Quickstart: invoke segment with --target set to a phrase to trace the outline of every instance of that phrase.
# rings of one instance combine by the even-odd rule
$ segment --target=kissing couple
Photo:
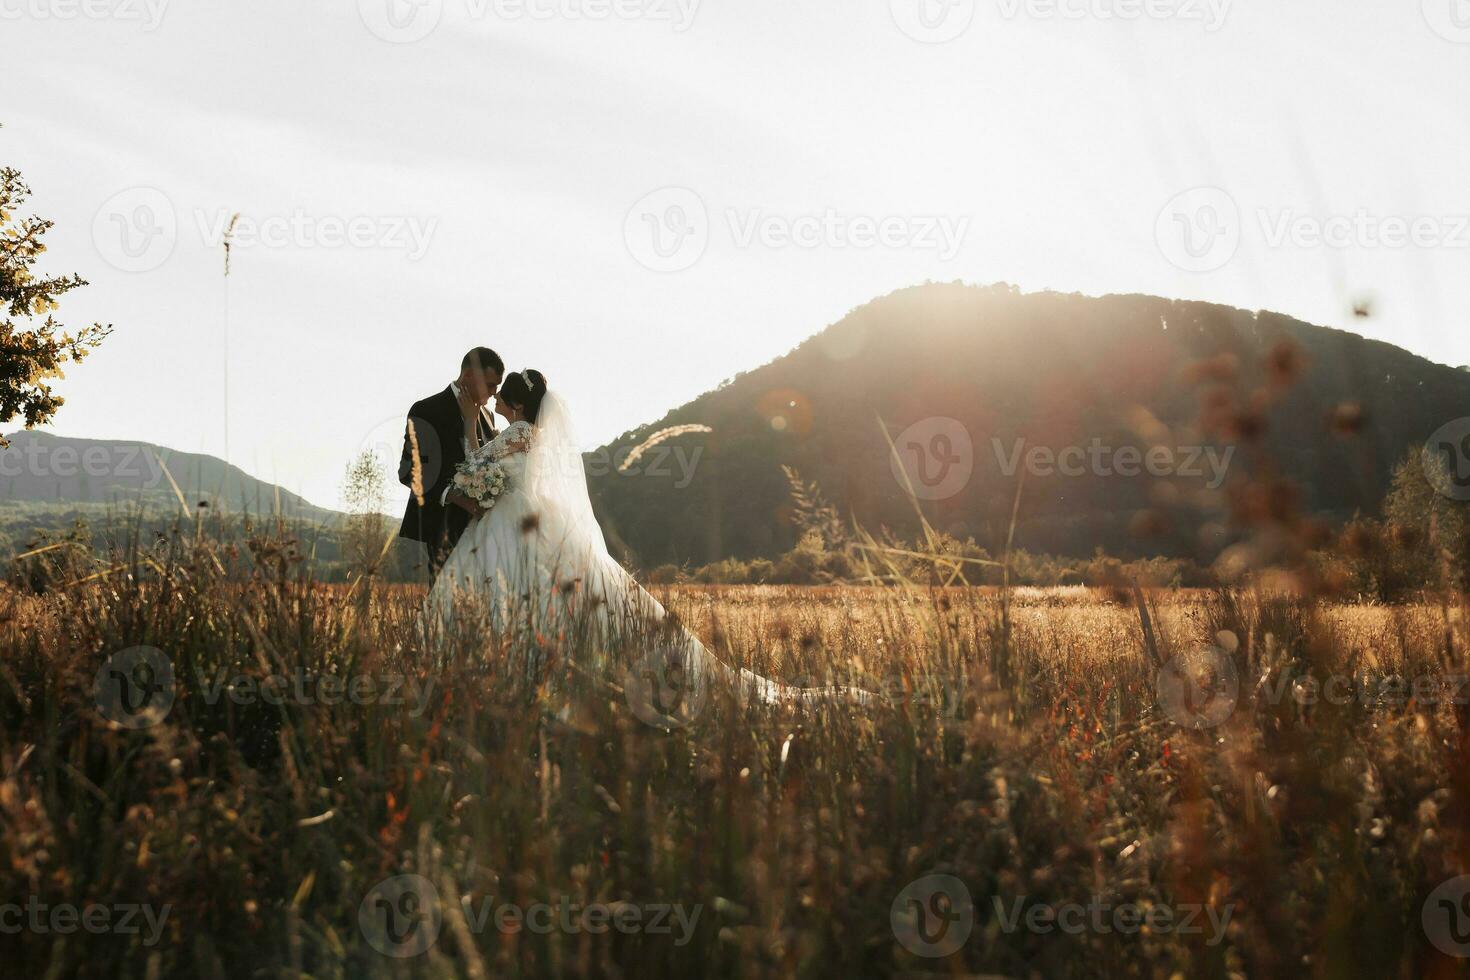
[[[443,391],[415,403],[409,411],[398,477],[412,491],[399,535],[426,544],[432,580],[425,616],[439,628],[451,627],[469,602],[494,611],[501,624],[510,624],[524,605],[535,605],[537,617],[591,615],[606,638],[626,637],[629,623],[639,624],[643,637],[657,636],[662,655],[652,666],[662,682],[669,667],[682,671],[685,690],[717,676],[738,684],[743,695],[767,703],[809,700],[844,692],[840,688],[788,688],[743,668],[737,671],[720,662],[689,630],[670,622],[666,610],[610,555],[590,500],[583,459],[567,403],[541,372],[529,369],[506,374],[501,357],[489,347],[476,347],[463,356],[458,376]],[[495,414],[505,421],[504,430],[495,430]]]

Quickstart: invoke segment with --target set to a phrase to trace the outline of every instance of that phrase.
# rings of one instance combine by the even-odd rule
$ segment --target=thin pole
[[[240,215],[236,212],[231,219],[223,239],[224,254],[223,333],[222,349],[223,353],[223,382],[222,386],[223,408],[224,461],[230,463],[230,452],[229,339],[230,313],[229,296],[229,278],[231,266],[231,252],[232,236]]]

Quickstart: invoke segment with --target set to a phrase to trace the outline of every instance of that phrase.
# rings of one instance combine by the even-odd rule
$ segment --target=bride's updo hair
[[[538,370],[528,369],[522,372],[514,372],[506,376],[500,388],[500,395],[508,403],[522,409],[528,422],[535,424],[537,420],[542,401],[547,391],[546,379]]]

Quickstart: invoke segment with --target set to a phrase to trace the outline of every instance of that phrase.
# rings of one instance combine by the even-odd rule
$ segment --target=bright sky
[[[495,346],[512,366],[538,366],[575,404],[590,447],[783,352],[869,298],[924,280],[1013,281],[1028,290],[1155,293],[1274,310],[1367,333],[1444,363],[1470,363],[1470,1],[1295,0],[478,0],[0,0],[6,59],[0,162],[19,167],[35,191],[33,210],[54,220],[47,272],[78,272],[93,283],[62,303],[64,322],[111,321],[116,334],[60,387],[68,402],[52,429],[63,435],[144,439],[184,450],[225,454],[223,226],[240,211],[228,288],[230,461],[328,506],[337,505],[343,467],[362,445],[394,441],[408,404],[445,386],[469,345]],[[1375,317],[1355,321],[1351,303],[1372,296]]]

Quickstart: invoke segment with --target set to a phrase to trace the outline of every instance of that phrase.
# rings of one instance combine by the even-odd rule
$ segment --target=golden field
[[[431,644],[416,627],[420,589],[312,584],[288,549],[262,545],[245,558],[187,539],[163,544],[108,576],[0,597],[0,874],[21,928],[3,935],[8,975],[155,977],[673,977],[900,976],[1097,977],[1454,976],[1459,968],[1423,916],[1442,884],[1468,871],[1470,710],[1457,695],[1467,642],[1463,603],[1348,607],[1281,592],[676,586],[659,594],[724,660],[794,683],[855,686],[872,693],[767,707],[743,702],[730,687],[652,695],[678,678],[647,673],[650,637],[626,632],[615,643],[577,630],[474,628]],[[168,691],[166,710],[134,728],[101,693],[124,651],[157,650],[173,676],[131,676]],[[1195,684],[1202,661],[1234,675],[1234,694]],[[110,910],[112,925],[89,931],[54,910]],[[117,921],[123,908],[143,908],[130,932]]]

